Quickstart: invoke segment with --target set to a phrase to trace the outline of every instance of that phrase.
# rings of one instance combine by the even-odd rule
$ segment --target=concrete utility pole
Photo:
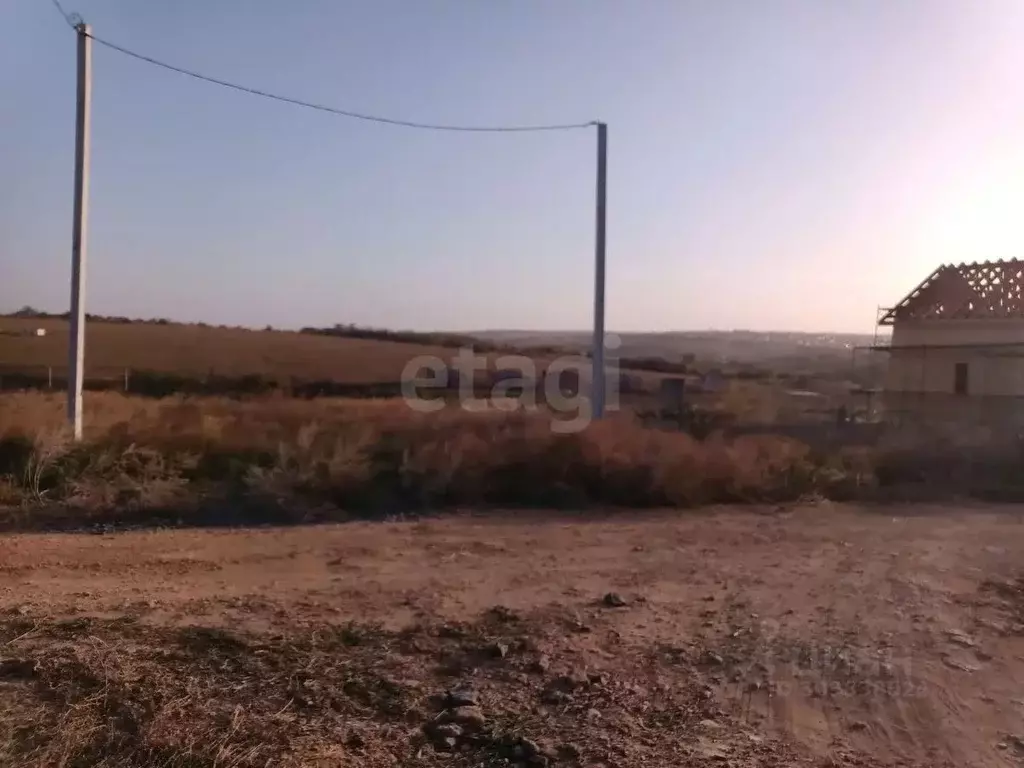
[[[604,417],[606,393],[605,349],[604,345],[605,331],[605,277],[606,229],[607,155],[607,124],[598,122],[597,126],[598,132],[595,267],[594,330],[592,357],[592,416],[598,420]]]
[[[72,243],[72,262],[68,394],[68,419],[76,441],[82,438],[82,396],[84,373],[85,335],[85,314],[88,200],[89,189],[92,45],[91,30],[89,24],[77,24],[77,91],[74,208]]]

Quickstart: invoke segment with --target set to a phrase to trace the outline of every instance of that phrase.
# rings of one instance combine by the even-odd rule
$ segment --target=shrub
[[[86,441],[76,446],[55,430],[62,418],[59,398],[24,394],[0,401],[0,422],[9,426],[0,439],[0,475],[24,504],[60,503],[116,516],[123,509],[136,517],[149,506],[184,505],[213,497],[315,509],[329,516],[355,512],[376,514],[454,506],[543,506],[688,507],[704,503],[790,499],[818,489],[823,462],[794,440],[768,436],[699,441],[685,434],[646,429],[625,416],[605,420],[575,434],[553,433],[548,413],[469,412],[452,409],[430,414],[416,413],[400,401],[301,400],[262,398],[240,401],[218,398],[169,398],[158,402],[98,392],[89,396]]]

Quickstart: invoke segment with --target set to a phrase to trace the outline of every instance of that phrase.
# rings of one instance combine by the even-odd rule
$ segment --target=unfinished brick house
[[[1024,260],[1015,260],[941,266],[891,309],[885,310],[878,324],[892,327],[891,343],[882,347],[890,354],[882,404],[888,415],[1014,427],[1024,426],[1024,302],[1021,291],[1024,275]]]

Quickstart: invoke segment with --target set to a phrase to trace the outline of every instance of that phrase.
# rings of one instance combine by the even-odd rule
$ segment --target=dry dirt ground
[[[522,513],[416,521],[237,531],[186,530],[72,535],[9,535],[0,540],[0,765],[259,765],[424,766],[1009,766],[1024,763],[1024,507],[974,505],[866,507],[821,504],[813,506],[582,518]]]

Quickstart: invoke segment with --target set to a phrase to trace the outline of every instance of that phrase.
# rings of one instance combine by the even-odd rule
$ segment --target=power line
[[[72,15],[67,13],[62,6],[60,0],[52,0],[52,2],[67,24],[72,28],[76,28],[76,22],[73,18]]]
[[[531,132],[581,129],[598,125],[597,121],[589,121],[584,123],[506,126],[470,126],[426,123],[396,119],[361,113],[297,99],[226,81],[170,64],[136,52],[89,34],[90,38],[100,45],[141,61],[200,80],[265,98],[359,120],[425,130],[471,132]],[[53,0],[54,4],[59,4],[58,0]]]

